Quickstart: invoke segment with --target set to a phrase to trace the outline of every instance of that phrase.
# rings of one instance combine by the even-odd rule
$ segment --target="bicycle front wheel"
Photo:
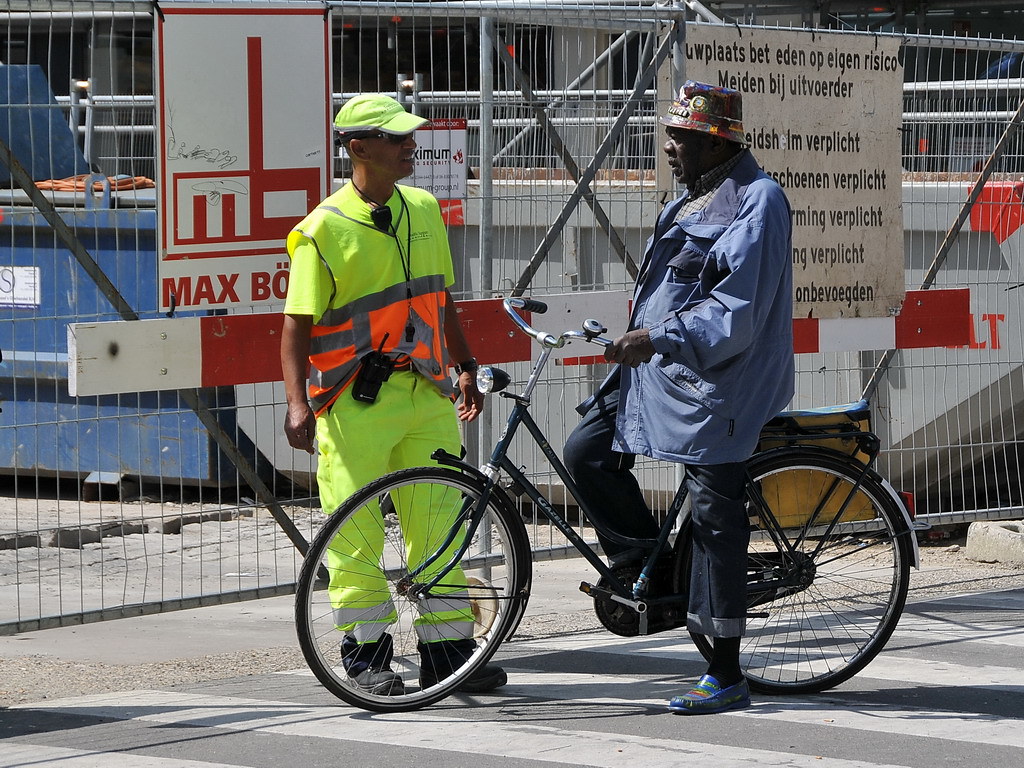
[[[467,543],[468,520],[485,490],[479,479],[450,469],[425,467],[400,471],[380,478],[354,493],[325,523],[307,551],[296,589],[296,625],[301,649],[312,672],[327,689],[347,703],[372,711],[387,712],[415,710],[440,700],[455,691],[489,660],[503,640],[513,632],[525,609],[531,578],[530,549],[521,519],[511,511],[504,493],[493,489],[479,523]]]
[[[749,466],[754,488],[747,492],[752,536],[748,551],[748,611],[746,632],[741,641],[741,663],[751,688],[767,693],[813,693],[837,686],[864,668],[882,649],[898,623],[908,592],[913,535],[898,505],[877,480],[849,458],[825,449],[797,448],[769,452],[753,458]],[[711,640],[701,635],[691,635],[701,652],[710,660]]]

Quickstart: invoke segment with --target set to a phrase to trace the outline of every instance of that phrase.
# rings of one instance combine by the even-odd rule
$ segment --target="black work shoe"
[[[360,643],[350,636],[344,637],[341,643],[342,663],[349,677],[361,689],[375,695],[400,696],[405,694],[404,684],[400,676],[391,670],[390,666],[393,656],[393,642],[391,636],[386,633],[376,641]]]
[[[486,664],[459,685],[457,690],[468,693],[483,693],[493,691],[507,683],[507,675],[502,667],[491,664]],[[433,673],[422,668],[419,679],[421,688],[425,689],[436,684],[440,679]]]
[[[469,693],[485,693],[499,688],[507,683],[507,674],[503,668],[494,664],[485,664],[459,686],[458,690]]]
[[[421,663],[419,679],[421,688],[427,688],[450,676],[475,652],[476,646],[475,641],[463,639],[419,644]],[[470,693],[481,693],[491,691],[507,683],[507,675],[501,667],[490,664],[485,664],[459,685],[458,690]]]
[[[396,673],[389,669],[374,670],[369,667],[360,672],[349,676],[359,688],[369,693],[376,695],[395,696],[404,695],[405,691],[404,684],[400,676]]]

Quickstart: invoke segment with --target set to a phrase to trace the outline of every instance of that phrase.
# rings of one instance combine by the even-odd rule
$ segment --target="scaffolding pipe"
[[[550,3],[539,0],[507,0],[503,2],[436,2],[422,3],[410,2],[385,4],[341,2],[334,0],[326,4],[329,9],[344,13],[346,18],[375,18],[401,16],[412,18],[436,18],[448,21],[454,16],[489,18],[494,22],[532,24],[542,17],[552,26],[622,31],[627,30],[649,30],[670,21],[673,12],[656,4],[649,5],[633,3],[617,5]]]

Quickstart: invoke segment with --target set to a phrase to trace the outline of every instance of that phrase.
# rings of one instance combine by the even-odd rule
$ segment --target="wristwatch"
[[[469,359],[461,362],[455,365],[454,369],[457,375],[461,375],[463,373],[475,373],[478,368],[478,364],[476,358],[469,358]]]

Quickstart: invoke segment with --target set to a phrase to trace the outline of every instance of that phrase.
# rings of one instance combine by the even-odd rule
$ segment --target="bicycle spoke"
[[[479,526],[463,525],[464,501],[482,498],[480,482],[452,470],[424,468],[399,472],[376,481],[352,496],[325,524],[310,547],[297,588],[296,617],[303,654],[317,678],[334,694],[356,706],[375,711],[403,711],[423,707],[453,692],[465,678],[481,667],[514,629],[524,611],[530,576],[530,555],[521,520],[495,497],[484,508]],[[386,648],[375,662],[402,682],[379,691],[363,689],[347,672],[341,644],[346,642],[350,660],[365,657],[362,643],[386,641]],[[406,527],[414,526],[416,539],[406,537]],[[327,573],[327,585],[315,578],[316,573]]]
[[[769,492],[752,494],[767,506],[758,507],[752,516],[762,531],[774,517],[787,524],[779,527],[782,536],[752,535],[749,555],[750,591],[753,608],[741,646],[741,658],[751,687],[770,692],[813,692],[835,686],[860,670],[881,650],[897,623],[909,584],[909,547],[905,521],[887,493],[857,465],[837,454],[800,448],[776,453],[751,463],[751,476]],[[710,641],[697,635],[694,640],[706,655],[710,652]]]

